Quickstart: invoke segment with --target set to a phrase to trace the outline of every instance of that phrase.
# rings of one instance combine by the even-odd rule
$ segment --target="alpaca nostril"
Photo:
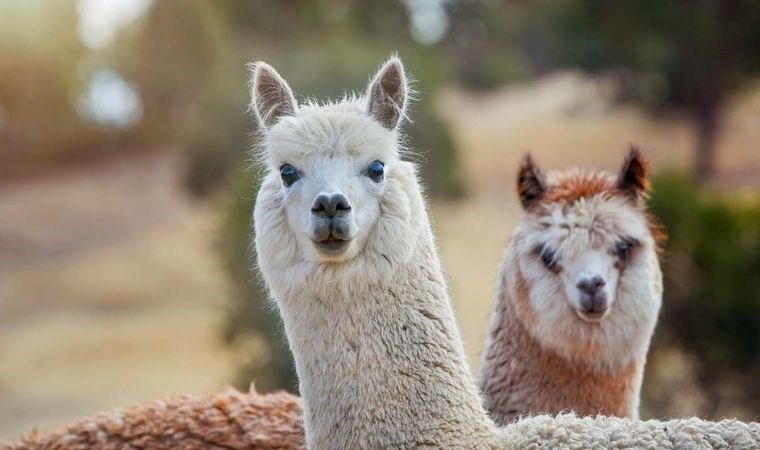
[[[576,287],[582,292],[589,295],[593,295],[597,293],[606,283],[604,279],[600,275],[596,275],[590,278],[585,278],[576,283]]]
[[[344,214],[350,211],[351,209],[350,203],[344,194],[340,193],[335,193],[331,194],[320,194],[315,198],[311,209],[312,213],[320,217],[333,218],[338,215]]]
[[[346,212],[351,210],[351,207],[349,203],[347,198],[341,194],[339,194],[340,196],[337,203],[336,208],[336,212],[338,211],[342,211]]]

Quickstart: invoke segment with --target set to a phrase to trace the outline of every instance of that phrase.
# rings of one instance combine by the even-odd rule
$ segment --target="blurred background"
[[[297,389],[278,314],[269,307],[255,273],[249,270],[250,213],[259,171],[246,154],[256,138],[248,112],[247,62],[263,59],[278,68],[300,97],[337,98],[346,90],[362,90],[377,66],[395,50],[403,58],[420,94],[405,130],[430,192],[434,225],[473,370],[477,371],[500,254],[520,211],[513,189],[516,164],[528,149],[546,169],[580,165],[616,170],[630,142],[641,144],[657,168],[651,206],[671,236],[664,255],[665,301],[647,367],[642,404],[643,418],[691,415],[753,419],[760,415],[760,51],[760,2],[725,0],[612,2],[585,0],[532,1],[386,0],[295,1],[0,0],[0,438],[12,439],[31,428],[60,425],[96,411],[174,393],[211,393],[230,383],[244,389],[254,380],[258,390]]]

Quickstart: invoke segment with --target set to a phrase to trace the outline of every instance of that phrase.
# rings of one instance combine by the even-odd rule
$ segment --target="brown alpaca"
[[[517,190],[525,212],[504,254],[488,336],[481,379],[486,407],[499,423],[506,423],[522,415],[570,411],[583,415],[599,414],[638,418],[639,394],[647,351],[661,303],[662,283],[657,253],[662,234],[646,211],[644,202],[647,188],[647,165],[639,151],[632,148],[618,176],[595,171],[541,172],[527,156],[520,169]]]
[[[183,450],[206,449],[276,449],[287,450],[304,449],[304,432],[301,417],[301,398],[285,393],[261,395],[254,392],[242,393],[230,388],[220,393],[204,397],[181,395],[97,414],[57,431],[30,433],[19,443],[8,446],[0,445],[0,449],[17,450],[83,450],[88,449],[115,450],[120,449]]]

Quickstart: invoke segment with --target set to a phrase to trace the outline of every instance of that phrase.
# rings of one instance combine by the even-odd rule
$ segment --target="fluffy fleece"
[[[112,450],[135,449],[157,450],[236,449],[287,450],[304,448],[301,403],[298,397],[285,393],[262,395],[254,393],[241,393],[231,388],[222,392],[204,397],[182,395],[143,403],[94,415],[56,431],[32,432],[15,444],[0,444],[0,448],[10,450]]]
[[[121,450],[126,449],[167,450],[171,449],[188,450],[226,449],[243,450],[300,450],[304,448],[299,398],[287,394],[245,394],[229,389],[224,392],[205,397],[183,395],[136,405],[123,409],[100,413],[56,431],[30,433],[16,444],[0,444],[2,450]],[[502,449],[527,449],[559,448],[570,449],[652,449],[656,448],[703,449],[756,449],[760,443],[760,424],[730,420],[710,422],[694,418],[666,421],[635,421],[605,417],[577,417],[572,414],[561,414],[554,417],[545,415],[525,418],[501,430]]]
[[[519,174],[518,192],[526,210],[504,254],[487,342],[481,378],[486,407],[501,424],[528,413],[556,413],[569,409],[584,415],[600,414],[637,418],[641,381],[648,348],[661,304],[662,280],[657,251],[662,235],[645,210],[646,164],[638,150],[632,148],[619,174],[574,170],[543,175],[528,157]],[[603,316],[592,322],[579,315],[573,296],[577,296],[576,275],[592,270],[606,280],[606,298],[610,306]],[[615,252],[621,242],[633,243],[623,258]]]

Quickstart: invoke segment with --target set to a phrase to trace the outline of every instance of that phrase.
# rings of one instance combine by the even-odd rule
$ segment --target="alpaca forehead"
[[[292,117],[287,117],[269,131],[266,141],[270,160],[274,165],[333,158],[349,158],[363,160],[368,158],[377,159],[391,159],[397,156],[396,135],[391,131],[387,130],[360,110],[338,109],[331,107],[311,107]]]
[[[648,233],[647,222],[642,213],[626,204],[622,198],[604,196],[600,194],[589,198],[582,198],[570,204],[555,203],[543,205],[540,215],[528,215],[525,219],[528,230],[528,236],[533,236],[532,245],[550,243],[568,249],[593,248],[598,249],[613,244],[622,237],[632,237],[643,240]]]

